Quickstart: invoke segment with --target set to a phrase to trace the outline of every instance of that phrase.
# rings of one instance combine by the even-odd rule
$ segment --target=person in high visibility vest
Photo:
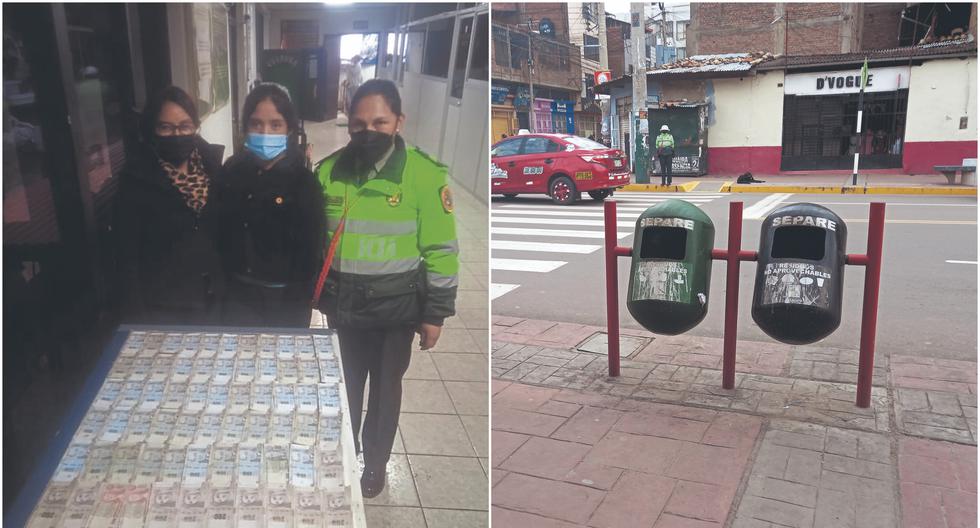
[[[430,349],[438,342],[444,318],[454,315],[459,266],[453,199],[449,188],[447,168],[418,149],[407,145],[399,134],[405,120],[397,87],[388,80],[372,79],[361,85],[352,97],[349,124],[350,144],[321,161],[315,171],[323,187],[330,247],[321,277],[322,291],[317,306],[328,318],[329,326],[338,332],[355,443],[365,462],[360,484],[364,497],[374,497],[382,491],[400,412],[402,378],[411,361],[413,334],[419,333],[421,350]],[[365,383],[370,376],[370,393],[363,428],[361,422]]]
[[[669,127],[665,124],[660,128],[660,132],[655,141],[656,152],[660,162],[662,185],[668,185],[672,184],[672,160],[674,153],[675,142],[673,137],[670,133]]]

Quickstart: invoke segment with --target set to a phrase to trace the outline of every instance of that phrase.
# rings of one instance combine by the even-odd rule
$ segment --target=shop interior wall
[[[903,154],[903,169],[906,173],[917,174],[934,173],[934,165],[959,165],[964,159],[977,157],[977,66],[975,57],[929,61],[911,68],[908,106]],[[965,128],[959,128],[963,117],[967,119]]]
[[[190,54],[187,48],[188,42],[193,41],[188,33],[193,27],[189,16],[191,7],[187,4],[167,4],[168,25],[171,59],[171,77],[174,85],[187,89],[191,86],[192,82],[190,75],[191,68],[197,68],[196,64],[190,64],[188,58]],[[233,154],[234,138],[233,125],[232,102],[230,97],[228,103],[214,112],[202,118],[200,130],[200,135],[208,142],[225,146],[224,158]],[[226,67],[230,70],[230,63]]]
[[[360,4],[356,6],[322,6],[322,4],[309,4],[318,7],[309,9],[280,9],[271,3],[268,14],[265,18],[264,49],[278,49],[281,41],[281,28],[283,20],[318,20],[320,36],[319,41],[322,45],[324,35],[332,35],[358,33],[378,33],[391,31],[397,24],[398,9],[393,9],[391,4]]]

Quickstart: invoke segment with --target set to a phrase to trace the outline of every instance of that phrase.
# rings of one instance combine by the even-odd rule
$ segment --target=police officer
[[[661,168],[662,185],[668,185],[672,183],[672,160],[674,153],[675,142],[673,137],[670,133],[669,127],[665,124],[660,128],[660,132],[655,141],[655,145]]]
[[[404,142],[399,133],[404,121],[399,93],[391,81],[376,79],[362,83],[352,98],[349,122],[350,144],[320,162],[316,172],[323,188],[330,245],[321,275],[322,293],[319,297],[319,309],[327,315],[330,327],[338,331],[355,444],[363,455],[362,494],[368,498],[378,495],[384,489],[386,469],[398,423],[401,401],[401,380],[410,363],[413,334],[420,334],[423,351],[437,344],[444,318],[454,315],[459,265],[452,196],[448,187],[446,167]],[[363,427],[361,421],[366,379],[370,378],[370,392]]]

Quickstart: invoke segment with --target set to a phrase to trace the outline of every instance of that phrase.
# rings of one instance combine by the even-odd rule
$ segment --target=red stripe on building
[[[978,148],[978,141],[971,141],[908,142],[903,146],[903,172],[910,174],[922,174],[937,173],[933,167],[937,165],[960,165],[963,159],[972,158],[977,158]]]
[[[780,168],[782,146],[762,146],[760,147],[708,147],[707,174],[720,176],[739,175],[749,171],[755,174],[779,174]]]

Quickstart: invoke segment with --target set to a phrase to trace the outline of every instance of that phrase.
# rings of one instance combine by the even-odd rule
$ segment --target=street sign
[[[595,85],[603,84],[611,81],[611,71],[595,71],[594,74]]]

